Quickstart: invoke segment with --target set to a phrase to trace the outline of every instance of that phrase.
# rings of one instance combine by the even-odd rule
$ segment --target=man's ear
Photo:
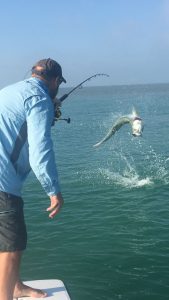
[[[54,79],[55,83],[59,85],[60,83],[60,77],[58,76],[55,78]]]
[[[49,82],[49,86],[51,87],[55,87],[58,83],[59,79],[59,77],[55,77],[57,78],[53,77],[49,79],[51,80],[47,81]]]

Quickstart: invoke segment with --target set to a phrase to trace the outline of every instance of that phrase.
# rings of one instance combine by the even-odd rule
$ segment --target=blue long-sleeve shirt
[[[36,78],[31,78],[6,87],[0,91],[0,190],[9,193],[20,196],[23,184],[31,169],[32,169],[45,191],[49,195],[56,195],[60,190],[56,165],[51,137],[51,127],[54,116],[54,106],[48,92],[48,89],[44,82]]]

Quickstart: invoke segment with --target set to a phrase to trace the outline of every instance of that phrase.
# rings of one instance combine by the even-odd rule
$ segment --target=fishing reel
[[[61,118],[62,114],[61,110],[60,109],[61,104],[60,103],[59,99],[58,98],[54,104],[54,111],[55,115],[54,118],[54,122],[62,120],[66,121],[69,125],[71,120],[70,118]]]

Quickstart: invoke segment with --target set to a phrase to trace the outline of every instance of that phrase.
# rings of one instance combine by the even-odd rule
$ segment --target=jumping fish
[[[92,147],[97,147],[101,145],[103,143],[107,141],[113,135],[124,125],[129,123],[131,126],[132,130],[132,134],[135,138],[136,137],[142,136],[143,128],[143,124],[142,120],[139,116],[134,108],[133,107],[132,113],[129,115],[120,117],[113,125],[104,138],[99,142]]]

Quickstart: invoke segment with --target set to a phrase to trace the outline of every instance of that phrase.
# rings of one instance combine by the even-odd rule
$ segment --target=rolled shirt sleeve
[[[49,196],[57,194],[60,190],[57,170],[53,148],[53,145],[51,137],[51,125],[53,121],[54,115],[54,109],[52,101],[49,97],[41,96],[34,96],[26,100],[25,106],[26,110],[27,126],[28,141],[29,149],[29,157],[30,165],[37,178],[40,182],[45,191]]]

